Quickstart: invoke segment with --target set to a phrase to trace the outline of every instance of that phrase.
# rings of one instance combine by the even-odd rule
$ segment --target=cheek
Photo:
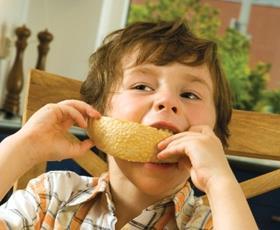
[[[216,124],[216,119],[217,117],[216,112],[216,108],[214,104],[214,103],[210,105],[208,111],[209,109],[209,122],[210,126],[214,129],[214,128]]]
[[[216,116],[215,107],[211,105],[212,106],[208,105],[210,106],[206,106],[200,107],[200,106],[190,109],[190,107],[186,113],[188,114],[188,119],[191,125],[207,125],[214,129],[216,121]]]
[[[205,110],[202,115],[205,122],[205,123],[213,129],[214,129],[216,121],[216,113],[215,106],[212,104],[208,106],[205,109]]]
[[[125,94],[120,94],[122,95],[115,94],[111,99],[107,110],[106,111],[106,115],[119,119],[127,120],[136,122],[140,121],[144,113],[143,104],[144,103],[140,100]]]

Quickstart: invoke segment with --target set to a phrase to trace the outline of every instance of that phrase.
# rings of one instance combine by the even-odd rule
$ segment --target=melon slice
[[[159,160],[156,156],[158,152],[157,148],[157,144],[162,140],[172,135],[172,132],[155,128],[134,122],[126,121],[116,119],[109,117],[103,116],[99,119],[89,119],[89,122],[87,131],[89,136],[94,142],[97,148],[101,150],[106,153],[118,158],[130,161],[137,162],[175,162],[179,159],[177,157],[161,160]]]

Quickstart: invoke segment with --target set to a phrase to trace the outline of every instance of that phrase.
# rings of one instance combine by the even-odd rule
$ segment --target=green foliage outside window
[[[205,4],[203,4],[198,0],[161,0],[153,1],[147,0],[142,4],[132,4],[128,20],[128,24],[138,21],[149,21],[172,20],[179,19],[183,20],[191,27],[195,34],[216,41],[219,47],[219,53],[223,68],[229,81],[233,94],[234,104],[234,108],[245,110],[250,110],[266,112],[280,113],[280,90],[267,90],[267,83],[269,76],[270,64],[259,62],[253,69],[249,67],[249,58],[250,40],[245,36],[241,34],[235,29],[228,28],[223,35],[218,35],[218,30],[221,23],[219,18],[219,14],[218,10]]]

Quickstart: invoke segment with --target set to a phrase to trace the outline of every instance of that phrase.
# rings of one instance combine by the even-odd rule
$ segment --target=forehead
[[[209,71],[208,65],[206,62],[202,62],[202,61],[198,64],[196,60],[197,60],[197,56],[193,54],[194,55],[189,55],[182,59],[182,58],[178,59],[175,57],[169,59],[170,61],[162,63],[160,54],[151,54],[151,55],[147,57],[144,54],[145,60],[143,57],[143,53],[141,53],[141,51],[139,47],[134,47],[133,49],[125,51],[122,56],[120,60],[120,65],[122,70],[128,69],[134,67],[143,65],[148,64],[153,64],[156,66],[168,66],[173,64],[174,63],[179,63],[183,66],[191,66],[195,67],[206,66]],[[151,59],[150,56],[154,56]]]
[[[182,77],[183,80],[191,82],[200,83],[206,85],[212,92],[213,88],[213,81],[211,73],[206,63],[199,65],[195,66],[184,64],[177,62],[173,62],[166,65],[159,66],[152,63],[142,63],[137,65],[136,62],[139,54],[139,50],[135,52],[131,52],[127,54],[122,58],[121,62],[123,77],[129,74],[136,73],[140,73],[148,75],[158,76],[164,73],[168,73],[170,70],[170,76],[174,76],[175,73],[178,76]],[[190,59],[191,61],[191,56]]]

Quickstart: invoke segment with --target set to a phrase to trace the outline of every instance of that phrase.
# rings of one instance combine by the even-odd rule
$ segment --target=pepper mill
[[[27,45],[27,38],[31,35],[31,31],[24,25],[21,27],[16,28],[15,33],[17,37],[17,40],[15,44],[16,46],[16,55],[14,63],[8,76],[6,85],[7,93],[4,103],[3,108],[3,110],[8,118],[19,114],[20,96],[20,94],[22,90],[24,81],[23,74],[23,57],[24,51]]]
[[[46,57],[49,50],[49,44],[53,39],[53,35],[50,33],[49,33],[47,29],[46,30],[39,32],[37,36],[39,40],[38,51],[38,57],[36,67],[36,69],[45,70]]]

